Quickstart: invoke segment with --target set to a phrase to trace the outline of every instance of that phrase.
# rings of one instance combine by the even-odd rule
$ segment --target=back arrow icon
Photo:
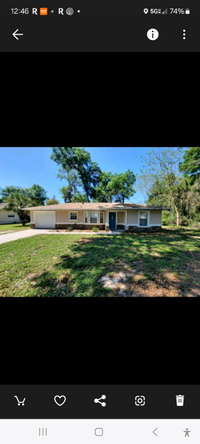
[[[157,428],[152,432],[157,436],[159,436],[154,432],[158,429]]]
[[[18,40],[20,39],[16,36],[23,35],[22,33],[18,33],[16,32],[20,30],[18,28],[16,31],[13,32],[15,33],[11,34]]]

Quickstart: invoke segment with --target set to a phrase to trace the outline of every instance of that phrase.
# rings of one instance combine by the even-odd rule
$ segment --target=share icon
[[[106,399],[106,395],[103,395],[99,398],[95,398],[94,401],[96,403],[100,403],[102,407],[105,407],[106,406],[106,402],[101,402],[102,398],[103,400]]]

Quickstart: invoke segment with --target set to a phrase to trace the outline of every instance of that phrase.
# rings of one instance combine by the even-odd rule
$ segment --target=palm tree
[[[25,190],[19,190],[9,195],[6,200],[6,205],[4,208],[9,211],[13,211],[17,213],[23,226],[26,224],[27,220],[27,216],[29,216],[29,212],[28,210],[24,210],[23,208],[28,207],[30,207],[34,205],[31,198]]]

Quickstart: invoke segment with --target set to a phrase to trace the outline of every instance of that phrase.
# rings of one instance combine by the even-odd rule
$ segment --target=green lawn
[[[6,234],[8,232],[14,232],[23,230],[30,229],[30,223],[28,223],[24,226],[20,223],[18,224],[10,224],[0,225],[0,235],[2,234]]]
[[[0,245],[0,296],[5,297],[54,297],[93,297],[146,296],[171,296],[175,297],[182,296],[200,296],[200,230],[176,229],[171,230],[166,227],[159,233],[123,234],[119,236],[98,236],[79,234],[40,235]]]

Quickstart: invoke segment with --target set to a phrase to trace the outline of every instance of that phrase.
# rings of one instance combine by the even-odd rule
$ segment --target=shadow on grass
[[[200,257],[199,241],[195,239],[188,233],[177,231],[176,232],[164,229],[159,233],[153,233],[125,234],[119,236],[84,238],[75,242],[69,246],[70,253],[59,257],[59,261],[54,265],[54,269],[51,273],[46,271],[41,275],[34,278],[34,294],[36,289],[39,297],[109,297],[119,297],[118,292],[114,289],[104,288],[103,283],[98,281],[104,276],[120,271],[126,272],[127,267],[134,268],[138,273],[145,272],[143,282],[135,282],[132,280],[130,285],[136,296],[148,296],[148,291],[153,283],[155,288],[163,290],[163,295],[167,295],[167,288],[176,288],[179,296],[200,296],[200,283],[198,280],[198,265]],[[166,274],[173,274],[174,272],[178,274],[178,279],[174,279],[166,278]]]

